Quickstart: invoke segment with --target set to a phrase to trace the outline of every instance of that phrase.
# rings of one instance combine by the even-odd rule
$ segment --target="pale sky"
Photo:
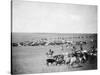
[[[31,1],[27,1],[13,0],[12,7],[13,5],[12,12],[12,32],[41,32],[58,33],[97,33],[97,6],[91,5],[82,5],[70,4],[54,3],[38,2]]]

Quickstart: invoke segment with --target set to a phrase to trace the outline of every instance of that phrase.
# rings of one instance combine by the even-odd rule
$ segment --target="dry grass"
[[[55,50],[54,51],[56,56],[56,54],[58,54],[62,53],[62,52],[59,47],[60,46],[54,46],[56,47],[51,46],[37,47],[31,47],[27,46],[25,47],[13,47],[12,50],[12,58],[13,56],[12,60],[13,62],[12,66],[13,70],[12,68],[13,73],[19,74],[23,74],[30,73],[28,74],[35,73],[41,73],[56,72],[62,72],[71,71],[80,70],[91,69],[93,68],[89,68],[88,64],[84,64],[83,67],[75,68],[72,67],[68,65],[59,65],[57,66],[53,65],[47,66],[46,63],[46,58],[47,58],[45,54],[49,49]],[[68,52],[72,51],[70,49],[66,49],[67,53]]]

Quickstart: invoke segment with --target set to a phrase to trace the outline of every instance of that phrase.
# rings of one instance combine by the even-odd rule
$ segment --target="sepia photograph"
[[[31,1],[25,0],[27,1],[19,0],[12,0],[11,3],[11,16],[12,20],[11,31],[11,73],[12,75],[23,74],[29,74],[44,73],[61,72],[78,71],[93,70],[97,70],[98,66],[97,60],[98,54],[98,47],[97,42],[98,44],[97,23],[97,6],[95,5],[89,5],[73,4],[63,3],[45,2]]]

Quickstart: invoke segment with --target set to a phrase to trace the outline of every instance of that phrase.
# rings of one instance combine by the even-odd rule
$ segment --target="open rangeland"
[[[31,46],[22,46],[20,47],[12,47],[12,72],[15,74],[25,74],[38,73],[42,73],[55,72],[59,72],[74,71],[83,70],[96,69],[96,62],[92,64],[87,63],[81,64],[80,65],[82,66],[78,67],[74,67],[67,65],[63,64],[61,65],[57,65],[57,66],[54,64],[53,64],[49,66],[47,66],[46,61],[47,58],[46,53],[50,49],[54,51],[54,55],[60,54],[65,52],[69,52],[70,54],[71,50],[70,48],[64,48],[64,51],[62,51],[60,47],[62,46],[33,46],[35,47]],[[84,46],[84,49],[88,49],[90,45],[88,46]]]

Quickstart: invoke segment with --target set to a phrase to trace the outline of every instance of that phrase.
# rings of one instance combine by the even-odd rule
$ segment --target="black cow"
[[[56,63],[57,64],[55,59],[47,59],[46,62],[47,66],[49,66],[49,64],[53,64]]]

